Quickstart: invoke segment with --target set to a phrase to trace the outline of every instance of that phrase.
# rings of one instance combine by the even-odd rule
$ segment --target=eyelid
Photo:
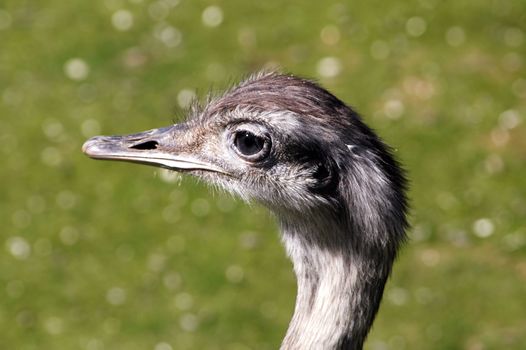
[[[269,134],[268,130],[269,130],[267,126],[263,124],[245,121],[241,121],[231,125],[230,129],[232,133],[235,133],[241,131],[247,131],[252,133],[256,136],[260,137],[269,138]]]

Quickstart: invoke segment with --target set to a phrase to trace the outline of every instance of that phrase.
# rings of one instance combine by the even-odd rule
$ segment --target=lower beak
[[[123,161],[151,165],[178,171],[184,171],[201,170],[221,173],[225,173],[222,169],[185,151],[178,145],[177,138],[182,136],[186,128],[183,124],[157,129],[134,134],[119,136],[99,136],[93,137],[86,141],[82,147],[82,150],[85,154],[94,159]]]

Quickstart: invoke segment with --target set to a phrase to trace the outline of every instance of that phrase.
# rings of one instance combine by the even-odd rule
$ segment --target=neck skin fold
[[[343,229],[336,224],[331,227],[324,226],[311,222],[281,220],[282,238],[288,254],[292,261],[297,278],[298,290],[294,314],[280,350],[297,350],[314,349],[327,350],[346,349],[355,350],[362,349],[363,343],[376,314],[383,293],[383,289],[391,266],[379,265],[370,257],[365,256],[352,247],[350,235],[355,233]],[[313,220],[314,221],[326,223],[331,221]]]

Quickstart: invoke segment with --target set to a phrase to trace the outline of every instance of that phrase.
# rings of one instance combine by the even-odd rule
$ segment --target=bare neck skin
[[[379,306],[385,283],[392,265],[377,261],[354,249],[348,236],[353,234],[336,223],[327,225],[330,221],[312,219],[309,223],[304,219],[301,223],[296,220],[281,220],[282,236],[287,252],[293,263],[297,279],[298,290],[294,314],[280,350],[303,350],[307,349],[334,350],[362,350],[363,343],[371,326]]]

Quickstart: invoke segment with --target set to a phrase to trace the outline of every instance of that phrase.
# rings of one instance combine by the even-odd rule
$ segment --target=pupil
[[[236,141],[236,146],[242,154],[247,155],[252,155],[256,154],[262,150],[263,146],[263,140],[260,138],[249,132],[245,131],[238,134]]]

